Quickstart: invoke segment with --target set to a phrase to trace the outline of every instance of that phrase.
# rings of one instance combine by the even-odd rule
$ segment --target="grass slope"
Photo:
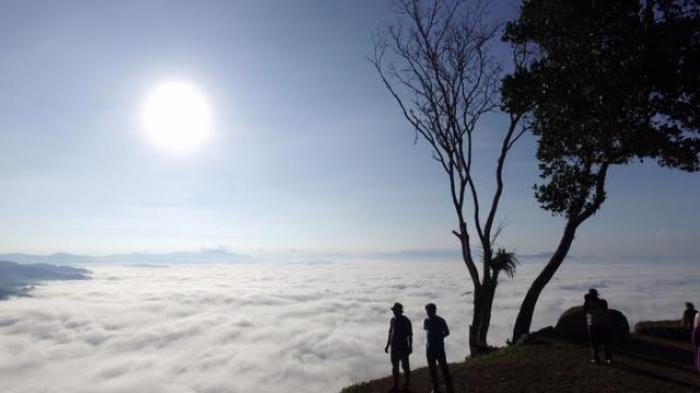
[[[637,393],[654,392],[700,392],[700,375],[687,366],[637,355],[632,352],[617,354],[614,362],[610,365],[590,363],[587,347],[553,339],[541,338],[530,344],[504,348],[491,354],[463,363],[450,364],[456,392],[521,393],[610,393],[633,392]],[[359,384],[343,389],[341,393],[385,393],[391,388],[391,377]],[[413,371],[410,392],[431,392],[428,370],[423,368]]]

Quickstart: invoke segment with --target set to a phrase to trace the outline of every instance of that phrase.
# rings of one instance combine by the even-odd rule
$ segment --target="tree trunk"
[[[478,334],[477,335],[478,327],[480,324],[480,314],[477,312],[478,308],[479,301],[477,300],[479,297],[476,290],[474,292],[473,308],[472,317],[472,321],[468,331],[469,353],[466,357],[474,356],[479,353]]]
[[[496,286],[492,278],[483,283],[479,295],[474,298],[472,322],[470,326],[469,333],[470,355],[473,357],[488,352],[489,350],[487,339],[488,333],[490,326],[491,313]]]
[[[476,334],[477,334],[477,344],[479,353],[488,352],[488,347],[487,338],[489,329],[493,302],[495,295],[496,286],[493,277],[483,284],[479,310],[480,318]]]
[[[559,244],[556,250],[545,267],[533,282],[528,290],[519,310],[513,332],[512,342],[514,343],[522,336],[529,333],[536,304],[542,291],[554,275],[564,260],[573,242],[578,224],[572,220],[569,220],[566,226]]]
[[[479,275],[471,256],[471,249],[469,243],[469,238],[466,225],[461,215],[461,206],[456,204],[455,206],[457,210],[459,218],[459,232],[452,232],[459,238],[463,260],[466,266],[473,285],[473,306],[472,321],[469,326],[468,333],[469,353],[467,357],[480,353],[481,341],[478,333],[479,328],[482,324],[482,315],[479,311],[481,308],[481,300],[482,286],[479,280]]]

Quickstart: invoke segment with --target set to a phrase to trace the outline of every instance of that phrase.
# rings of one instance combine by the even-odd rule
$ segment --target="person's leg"
[[[451,377],[449,369],[444,351],[438,356],[438,360],[445,385],[448,393],[453,393],[454,391],[452,384]]]
[[[437,359],[434,355],[429,352],[426,352],[426,356],[430,375],[433,388],[433,392],[435,393],[439,392],[439,383],[437,375],[436,363]]]
[[[410,370],[409,355],[407,354],[401,358],[401,362],[404,373],[405,379],[404,387],[408,387],[410,383],[411,370],[410,372]]]
[[[594,350],[594,360],[599,363],[600,359],[599,353],[600,353],[603,342],[604,331],[601,326],[597,325],[593,325]]]
[[[607,326],[605,326],[603,331],[604,337],[603,335],[604,352],[606,359],[608,362],[612,361],[612,338],[611,329]]]
[[[589,325],[588,328],[589,343],[591,354],[591,360],[597,362],[599,361],[598,350],[598,345],[597,330],[595,325]]]
[[[392,373],[393,385],[392,389],[398,389],[400,376],[399,373],[399,358],[397,357],[392,354],[391,358],[392,368]]]
[[[695,363],[695,367],[696,371],[700,371],[700,347],[696,346],[694,346]]]

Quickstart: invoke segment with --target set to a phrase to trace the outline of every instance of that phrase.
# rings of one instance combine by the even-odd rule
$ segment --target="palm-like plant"
[[[519,262],[514,252],[508,252],[503,248],[498,248],[494,257],[491,262],[492,268],[497,279],[499,273],[504,272],[509,278],[513,279],[515,275],[517,266]]]

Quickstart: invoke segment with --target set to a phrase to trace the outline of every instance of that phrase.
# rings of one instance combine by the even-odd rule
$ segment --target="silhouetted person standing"
[[[426,355],[434,393],[440,392],[439,384],[436,367],[436,363],[439,364],[446,388],[448,393],[453,393],[454,391],[452,384],[448,365],[447,364],[444,346],[444,337],[449,336],[449,329],[445,320],[436,314],[436,304],[430,303],[424,306],[428,317],[424,320],[424,329],[427,333],[426,350]]]
[[[683,317],[681,323],[684,327],[691,329],[693,328],[694,319],[697,312],[697,311],[694,306],[693,303],[687,302],[686,305],[686,309],[684,310]]]
[[[586,315],[586,320],[592,356],[591,362],[599,363],[599,347],[603,346],[606,358],[606,362],[610,363],[612,359],[611,352],[611,339],[608,316],[608,306],[607,301],[599,297],[596,289],[590,289],[583,299],[585,299],[583,308]]]
[[[384,351],[388,353],[390,348],[390,356],[392,367],[393,386],[391,391],[397,391],[400,379],[399,368],[399,362],[403,368],[405,379],[404,388],[408,387],[410,380],[410,371],[409,356],[412,351],[412,326],[410,321],[407,317],[403,315],[403,306],[399,303],[395,303],[391,309],[395,316],[391,319],[390,324],[387,343]]]

